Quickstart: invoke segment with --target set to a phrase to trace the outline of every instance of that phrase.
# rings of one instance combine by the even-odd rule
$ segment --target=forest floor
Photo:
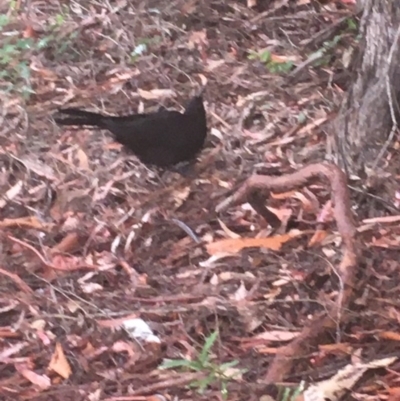
[[[199,0],[95,1],[36,0],[7,2],[0,6],[0,89],[1,103],[0,154],[1,215],[0,312],[0,400],[56,401],[178,399],[211,400],[302,399],[299,393],[288,396],[287,391],[328,379],[348,365],[396,356],[400,346],[399,215],[394,192],[381,201],[380,194],[363,197],[352,189],[351,198],[362,247],[354,298],[346,313],[348,317],[323,336],[304,345],[308,352],[293,361],[290,371],[280,383],[264,383],[268,367],[284,346],[297,337],[313,316],[324,312],[330,302],[337,302],[340,287],[335,268],[341,257],[340,239],[333,218],[325,218],[325,227],[316,234],[316,221],[329,208],[329,186],[322,182],[272,197],[267,203],[286,227],[286,234],[276,234],[248,204],[233,206],[219,215],[214,208],[253,172],[280,176],[310,163],[328,160],[327,139],[332,135],[334,119],[351,78],[343,66],[357,43],[357,21],[350,2],[284,1],[261,1],[252,9],[239,0]],[[144,166],[105,131],[56,127],[51,115],[58,107],[77,106],[118,115],[155,109],[160,105],[179,110],[204,82],[209,138],[190,177]],[[360,382],[350,384],[346,399],[400,400],[400,363],[394,360],[381,369],[369,370]],[[270,239],[261,246],[243,246],[248,238]],[[160,368],[166,360],[174,360],[175,368]]]

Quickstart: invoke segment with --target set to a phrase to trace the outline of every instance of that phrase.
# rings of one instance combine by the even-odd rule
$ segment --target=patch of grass
[[[316,57],[316,61],[312,64],[315,66],[327,66],[329,65],[334,54],[334,51],[337,47],[339,43],[342,38],[342,35],[336,35],[333,39],[329,41],[325,41],[320,49],[313,53],[309,56],[311,58]]]
[[[41,39],[43,47],[41,48],[47,48],[52,50],[56,56],[63,54],[67,51],[73,49],[73,41],[77,38],[78,34],[78,30],[64,34],[62,32],[64,29],[65,25],[71,18],[69,14],[69,10],[67,6],[63,5],[62,11],[55,15],[53,20],[51,22],[49,32],[45,37]]]
[[[14,22],[13,17],[15,6],[11,3],[9,13],[5,14],[0,14],[0,89],[6,93],[15,93],[21,95],[24,99],[28,99],[34,92],[32,86],[31,77],[30,62],[33,54],[51,48],[56,55],[65,52],[70,46],[73,39],[77,36],[78,32],[73,32],[67,36],[63,35],[62,40],[58,40],[58,35],[65,21],[65,14],[60,14],[56,15],[54,22],[50,27],[49,33],[40,38],[30,37],[23,37],[19,31],[15,29],[10,30],[6,29]]]
[[[296,400],[303,392],[305,388],[305,384],[303,381],[295,388],[291,388],[280,386],[279,389],[277,399],[279,401],[289,401]]]
[[[33,92],[30,79],[29,59],[22,56],[24,53],[28,53],[34,46],[34,41],[30,38],[16,38],[12,36],[7,36],[0,44],[0,79],[5,81],[1,83],[2,90],[6,93],[12,92],[17,88],[24,98],[28,98]],[[0,35],[11,21],[7,15],[0,15]]]
[[[200,371],[205,373],[205,378],[191,382],[189,387],[197,388],[197,391],[202,394],[206,389],[206,388],[214,383],[218,383],[223,399],[227,399],[228,395],[228,391],[227,387],[230,380],[235,379],[233,378],[246,372],[246,370],[234,369],[232,368],[238,364],[237,360],[220,364],[212,361],[211,349],[218,337],[218,331],[216,331],[206,338],[204,345],[198,356],[195,360],[178,359],[174,360],[165,360],[159,368],[168,369],[178,369],[182,371]]]

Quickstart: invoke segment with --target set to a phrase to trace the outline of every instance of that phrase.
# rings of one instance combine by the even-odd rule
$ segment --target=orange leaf
[[[25,29],[23,33],[23,37],[26,38],[37,38],[38,36],[37,32],[34,29],[31,25],[28,25]]]
[[[226,239],[217,241],[207,244],[206,248],[209,254],[213,255],[221,253],[237,253],[246,248],[260,247],[270,249],[275,251],[280,250],[283,244],[298,236],[305,234],[307,232],[294,231],[287,234],[266,238],[244,238]]]
[[[309,247],[311,247],[317,244],[319,244],[327,237],[328,233],[324,230],[317,230],[314,234],[312,238],[310,240],[308,244]]]
[[[379,333],[379,337],[385,339],[393,341],[400,341],[400,333],[395,332],[391,331],[387,331]]]
[[[52,358],[48,367],[51,370],[55,372],[59,375],[65,379],[70,378],[68,377],[72,374],[71,368],[66,358],[61,345],[62,344],[58,343],[56,345],[55,351],[52,356]]]

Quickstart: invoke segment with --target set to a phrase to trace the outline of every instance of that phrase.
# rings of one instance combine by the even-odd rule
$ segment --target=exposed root
[[[343,241],[343,258],[337,270],[341,285],[341,289],[337,300],[324,312],[317,316],[305,327],[300,335],[288,345],[281,348],[268,370],[266,377],[266,383],[273,383],[282,381],[292,368],[294,357],[298,358],[306,354],[308,350],[306,345],[310,345],[327,330],[333,329],[346,319],[344,311],[349,303],[353,294],[354,280],[358,259],[356,241],[356,226],[353,218],[345,173],[333,164],[324,164],[320,163],[307,166],[294,173],[277,177],[256,175],[249,177],[235,193],[217,206],[217,212],[225,211],[229,206],[249,202],[253,205],[256,199],[256,211],[260,213],[260,204],[259,199],[260,193],[268,199],[270,191],[279,192],[289,191],[302,186],[315,179],[326,179],[330,182],[332,202],[334,207],[334,215],[338,229]],[[272,226],[276,225],[276,220],[273,219]],[[268,215],[264,218],[272,217]]]

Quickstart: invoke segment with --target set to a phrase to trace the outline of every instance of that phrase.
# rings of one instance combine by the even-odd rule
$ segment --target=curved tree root
[[[338,298],[326,311],[313,318],[297,338],[286,346],[282,347],[269,367],[265,379],[267,383],[281,382],[290,371],[295,357],[299,358],[308,352],[307,346],[316,341],[325,331],[334,329],[347,318],[345,310],[353,295],[354,281],[358,259],[356,241],[356,226],[352,215],[346,175],[334,164],[320,163],[307,166],[294,173],[277,177],[269,176],[253,175],[246,180],[235,193],[217,206],[217,212],[224,211],[230,206],[248,202],[256,206],[255,210],[269,220],[272,225],[276,225],[276,220],[272,218],[272,224],[270,212],[260,203],[260,193],[268,199],[270,191],[281,192],[292,190],[305,185],[309,182],[318,179],[328,180],[331,187],[331,196],[334,209],[334,215],[339,232],[342,238],[343,254],[341,262],[336,271],[341,282]]]

